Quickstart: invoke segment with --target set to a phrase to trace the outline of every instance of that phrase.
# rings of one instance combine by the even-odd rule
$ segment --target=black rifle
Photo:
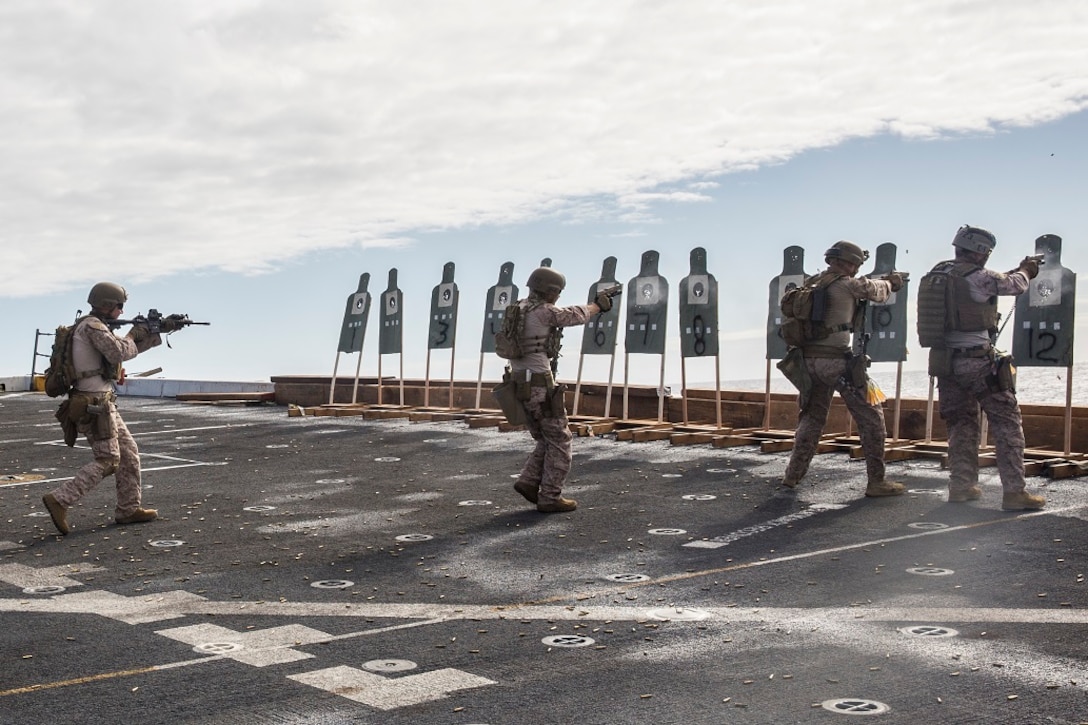
[[[116,329],[126,325],[145,325],[151,334],[159,334],[163,332],[170,333],[187,326],[194,325],[210,325],[210,322],[199,322],[191,320],[187,314],[171,314],[165,316],[156,309],[151,308],[146,316],[141,314],[130,320],[120,319],[103,321],[112,329]]]

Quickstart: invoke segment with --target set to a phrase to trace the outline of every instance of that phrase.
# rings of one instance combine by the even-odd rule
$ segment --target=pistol
[[[1031,255],[1026,257],[1025,260],[1032,260],[1036,262],[1040,265],[1045,264],[1045,254],[1038,254],[1036,255]]]
[[[622,294],[622,284],[617,284],[602,290],[597,294],[603,294],[609,297],[609,298],[613,298]]]

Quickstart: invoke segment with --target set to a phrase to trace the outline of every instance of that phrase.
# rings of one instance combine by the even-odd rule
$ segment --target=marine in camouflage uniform
[[[544,513],[572,511],[577,507],[576,501],[562,497],[562,488],[571,468],[572,454],[571,449],[572,435],[569,429],[564,397],[565,386],[557,384],[554,377],[562,328],[585,324],[594,314],[611,309],[612,298],[603,292],[593,304],[558,307],[554,305],[565,286],[565,276],[547,267],[540,267],[531,274],[527,283],[530,293],[528,298],[519,302],[524,316],[524,333],[521,339],[522,357],[510,360],[510,374],[527,413],[527,427],[535,443],[514,486],[515,490]]]
[[[85,435],[95,459],[78,470],[74,478],[43,497],[43,502],[60,534],[68,534],[67,510],[96,487],[108,475],[115,474],[117,499],[114,518],[119,525],[155,520],[158,511],[141,507],[141,471],[138,447],[117,410],[115,388],[121,370],[120,364],[161,343],[160,334],[151,334],[146,325],[134,325],[125,337],[117,337],[105,322],[119,317],[128,298],[124,288],[105,281],[94,286],[88,298],[92,311],[88,316],[78,321],[72,333],[72,356],[77,378],[67,398],[56,415],[65,429],[66,442],[73,446],[77,433]]]
[[[980,499],[978,452],[981,440],[980,410],[985,413],[996,450],[996,463],[1003,491],[1002,509],[1007,510],[1035,510],[1045,507],[1045,497],[1026,492],[1024,458],[1025,441],[1021,413],[1009,370],[1001,368],[1012,365],[1011,357],[998,354],[990,341],[997,331],[997,296],[1018,296],[1027,290],[1029,281],[1039,273],[1039,262],[1027,256],[1018,268],[1007,273],[997,272],[984,267],[996,243],[995,236],[983,228],[964,226],[958,230],[953,242],[956,252],[955,260],[940,263],[961,265],[960,274],[953,276],[953,328],[944,334],[944,348],[932,348],[930,356],[930,374],[937,378],[940,412],[948,432],[949,501],[955,503]]]
[[[827,336],[802,346],[805,367],[811,380],[811,392],[800,397],[800,408],[793,449],[782,483],[787,488],[795,488],[803,479],[816,452],[820,436],[826,423],[834,393],[838,392],[857,425],[866,465],[867,483],[865,495],[871,497],[898,495],[905,491],[903,484],[885,480],[884,442],[887,437],[882,405],[868,401],[867,377],[861,386],[854,384],[850,370],[852,325],[859,301],[885,302],[893,292],[901,288],[903,279],[895,272],[886,280],[856,279],[856,273],[870,254],[851,242],[839,241],[824,253],[828,267],[819,283],[827,286],[823,325],[831,331]]]

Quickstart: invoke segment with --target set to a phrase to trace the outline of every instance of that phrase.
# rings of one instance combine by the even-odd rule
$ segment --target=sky
[[[213,324],[185,330],[126,366],[131,374],[162,366],[164,378],[263,382],[280,375],[377,374],[377,305],[373,305],[362,357],[336,353],[345,302],[366,272],[376,301],[395,267],[404,297],[404,356],[380,356],[383,374],[438,380],[478,378],[485,295],[508,260],[520,287],[545,256],[568,278],[564,303],[583,303],[607,256],[616,256],[620,282],[637,276],[643,252],[655,249],[674,298],[694,247],[703,247],[719,287],[721,376],[725,381],[764,378],[769,282],[781,272],[785,247],[804,247],[807,273],[823,268],[823,250],[844,238],[870,249],[891,241],[912,281],[951,253],[951,240],[962,223],[986,227],[999,238],[990,266],[1012,270],[1043,233],[1063,237],[1062,265],[1076,272],[1086,266],[1088,180],[1088,5],[1080,0],[918,0],[898,4],[855,0],[630,2],[577,0],[466,3],[258,0],[73,2],[6,0],[0,7],[0,270],[0,377],[42,371],[47,360],[34,357],[36,334],[72,320],[94,282],[110,279],[129,289],[126,316],[153,308]],[[429,297],[447,262],[455,263],[460,306],[456,351],[427,350]],[[622,339],[613,379],[640,384],[658,383],[660,355],[623,355]],[[569,330],[559,377],[574,380],[581,330]],[[715,380],[713,361],[689,360],[687,380]],[[586,359],[583,380],[607,380],[608,358]],[[667,382],[681,378],[678,339],[665,356]],[[926,356],[915,348],[904,368],[924,371]],[[497,378],[502,362],[489,354],[482,375]],[[1076,356],[1088,338],[1080,329]]]

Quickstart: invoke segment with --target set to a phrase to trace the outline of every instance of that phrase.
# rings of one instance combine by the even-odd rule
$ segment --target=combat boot
[[[535,485],[522,481],[517,481],[514,485],[514,489],[523,497],[528,501],[534,504],[538,502],[539,485]]]
[[[1044,508],[1046,500],[1044,496],[1032,494],[1025,491],[1021,491],[1011,492],[1007,491],[1003,493],[1002,510],[1008,511],[1031,510],[1038,510]]]
[[[157,509],[149,509],[137,508],[133,513],[126,516],[114,518],[117,524],[128,524],[149,522],[157,518]]]
[[[964,488],[949,488],[948,502],[953,503],[959,503],[981,499],[982,493],[981,488],[977,485]]]
[[[539,501],[537,504],[537,510],[544,513],[563,512],[574,511],[577,507],[577,501],[564,498],[561,496],[553,501]]]
[[[66,519],[66,509],[55,497],[52,493],[44,495],[42,500],[47,509],[54,524],[58,531],[63,535],[68,535],[70,528]]]
[[[901,495],[905,492],[905,486],[901,483],[889,481],[884,481],[868,484],[865,493],[865,497],[881,497]]]

